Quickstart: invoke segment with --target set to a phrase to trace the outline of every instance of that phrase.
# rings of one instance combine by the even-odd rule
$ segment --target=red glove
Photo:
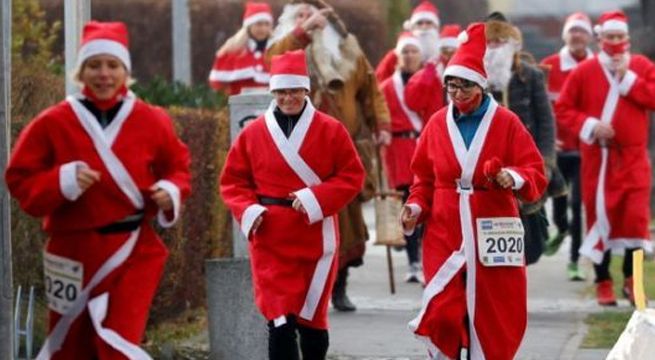
[[[498,157],[494,157],[489,160],[488,160],[484,163],[483,172],[485,176],[489,179],[494,180],[498,174],[502,169],[502,163]]]

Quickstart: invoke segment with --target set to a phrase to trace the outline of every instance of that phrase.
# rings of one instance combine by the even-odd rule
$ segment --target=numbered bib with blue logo
[[[477,218],[477,233],[478,253],[480,262],[485,266],[524,266],[524,229],[520,218],[516,217],[496,217],[492,218]]]
[[[83,280],[83,263],[70,259],[45,252],[44,257],[45,289],[49,308],[54,311],[61,314],[67,313],[69,309],[81,292]]]

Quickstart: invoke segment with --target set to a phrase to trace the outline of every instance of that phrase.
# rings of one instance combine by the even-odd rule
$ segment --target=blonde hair
[[[248,32],[248,28],[244,26],[241,28],[221,46],[217,53],[217,56],[221,56],[227,53],[237,52],[245,50],[246,46],[249,36]]]

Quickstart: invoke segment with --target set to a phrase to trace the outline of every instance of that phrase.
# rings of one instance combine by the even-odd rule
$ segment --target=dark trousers
[[[581,226],[581,196],[580,173],[580,155],[576,152],[557,153],[557,165],[565,180],[570,190],[568,196],[562,196],[553,198],[553,219],[559,233],[569,231],[572,240],[570,252],[570,261],[577,264],[579,257],[579,249],[581,245],[582,231]],[[568,210],[570,204],[572,215],[571,220],[569,223]]]
[[[420,243],[423,231],[423,226],[418,226],[412,235],[407,236],[407,235],[404,236],[406,243],[406,251],[408,258],[410,264],[414,263],[418,263],[420,260],[419,252],[420,248]],[[403,186],[399,186],[396,190],[403,192],[403,204],[406,203],[409,196],[409,188],[408,184]]]
[[[605,254],[601,263],[602,264],[594,265],[596,276],[596,283],[601,282],[607,280],[611,280],[609,268],[611,260],[611,251],[609,250],[604,253]],[[626,248],[622,267],[624,278],[628,278],[632,276],[633,270],[633,252],[640,248]]]
[[[300,341],[300,350],[303,360],[325,360],[329,344],[329,336],[327,330],[311,328],[298,324],[294,316],[287,316],[287,323],[276,328],[271,320],[268,325],[269,331],[269,360],[300,360],[300,355],[298,349],[297,335],[299,335]]]

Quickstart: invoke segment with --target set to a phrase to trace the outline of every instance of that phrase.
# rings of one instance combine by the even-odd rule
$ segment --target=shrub
[[[146,83],[137,83],[132,86],[132,90],[142,99],[150,103],[165,107],[170,107],[172,106],[190,108],[201,108],[218,110],[222,108],[226,105],[227,99],[225,95],[215,92],[205,84],[188,86],[179,82],[169,82],[161,76],[157,76],[152,80]]]

